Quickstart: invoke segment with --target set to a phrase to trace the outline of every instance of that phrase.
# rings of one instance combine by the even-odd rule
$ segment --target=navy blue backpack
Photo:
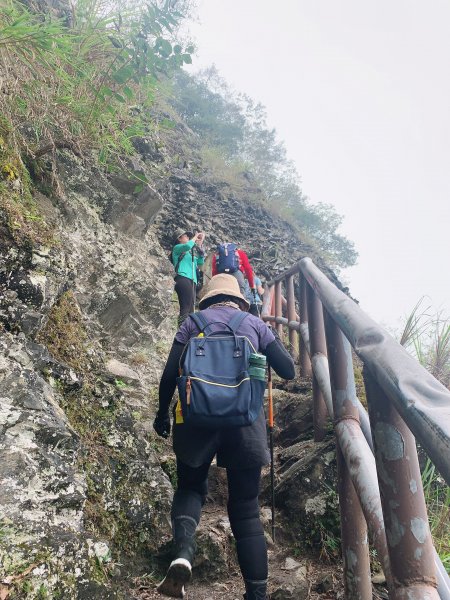
[[[216,262],[217,272],[231,274],[239,270],[240,264],[240,260],[238,252],[238,246],[234,243],[225,243],[217,246]]]
[[[184,350],[182,359],[183,363],[181,374],[177,381],[183,419],[186,424],[211,429],[220,429],[250,425],[255,421],[262,410],[265,386],[265,381],[250,378],[248,371],[250,354],[256,352],[248,338],[237,335],[236,331],[248,313],[240,312],[227,324],[219,323],[224,327],[219,331],[207,333],[211,325],[218,322],[209,323],[201,313],[194,313],[190,315],[201,332],[199,336],[191,338]]]

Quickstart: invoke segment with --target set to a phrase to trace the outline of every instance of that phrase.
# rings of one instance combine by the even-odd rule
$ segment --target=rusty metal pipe
[[[308,327],[304,324],[300,324],[300,332],[311,360],[313,371],[323,396],[324,401],[331,419],[333,419],[334,412],[332,403],[332,399],[329,369],[328,358],[321,353],[311,356],[309,333]],[[373,453],[373,444],[368,413],[358,398],[357,399],[358,411],[361,428],[365,438]]]
[[[331,391],[329,379],[328,362],[325,357],[317,357],[313,361],[313,366],[314,372],[320,383],[329,414],[332,415],[333,411],[331,400]],[[450,600],[450,579],[442,564],[442,562],[433,547],[433,553],[438,584],[438,592],[441,600]],[[357,399],[361,427],[365,437],[373,452],[373,445],[368,414],[365,409]],[[309,340],[309,333],[306,323],[301,323],[299,329],[303,341],[310,355]],[[414,598],[418,598],[422,593],[426,593],[419,587]],[[365,507],[364,511],[370,525],[370,519],[367,515]],[[337,429],[337,434],[340,435],[339,430],[340,428],[338,424]],[[349,462],[349,457],[346,456],[346,462]],[[295,268],[290,270],[294,274]],[[379,550],[379,555],[381,558],[382,554]],[[357,481],[353,482],[358,487]],[[373,527],[370,526],[371,531],[373,532]],[[347,300],[349,299],[344,295]]]
[[[288,319],[284,317],[277,317],[274,315],[267,315],[262,317],[265,322],[272,322],[278,324],[284,325],[288,325]]]
[[[375,452],[392,573],[395,585],[393,596],[394,600],[438,600],[436,572],[431,534],[429,527],[418,459],[414,437],[387,396],[376,381],[367,367],[364,367],[364,377],[374,440]]]
[[[367,535],[367,527],[361,507],[350,477],[345,460],[337,443],[336,452],[338,479],[338,488],[341,522],[341,535],[342,555],[344,566],[344,587],[346,600],[372,600],[372,588],[370,570],[369,549]]]
[[[347,450],[347,445],[342,436],[342,428],[338,423],[335,427],[346,462],[349,467],[351,478],[361,500],[362,508],[372,535],[374,543],[387,578],[389,581],[389,572],[386,564],[387,548],[381,537],[380,531],[379,516],[381,508],[374,455],[374,450],[369,418],[369,414],[356,396],[361,429],[372,456],[371,459],[364,450],[364,445],[357,437],[354,451]],[[312,360],[313,371],[321,387],[330,417],[333,418],[334,413],[332,403],[328,359],[321,355],[316,355]],[[437,571],[438,591],[441,600],[450,600],[450,579],[439,556],[434,549],[434,559]],[[361,480],[361,475],[350,466],[362,456],[367,456],[361,461],[367,476],[363,474]],[[304,334],[305,342],[309,352],[309,341],[308,332],[305,327]],[[378,490],[378,501],[376,494],[374,490]],[[382,546],[386,548],[384,555]]]
[[[389,555],[387,546],[386,535],[374,456],[365,439],[357,422],[349,419],[335,424],[335,432],[355,489],[357,493],[371,536],[372,542],[377,552],[389,588],[393,589]]]
[[[282,318],[282,305],[281,296],[282,292],[281,285],[281,281],[275,284],[275,318]],[[277,333],[279,334],[280,338],[282,338],[283,332],[282,324],[275,320]]]
[[[286,278],[286,291],[287,313],[289,332],[289,350],[291,355],[294,360],[296,360],[298,355],[297,348],[297,333],[292,326],[296,321],[295,298],[294,285],[294,281],[293,276],[289,276],[291,277]]]
[[[346,596],[349,600],[357,599],[372,600],[372,588],[370,572],[370,564],[366,522],[359,499],[351,479],[350,471],[343,455],[344,449],[348,450],[348,443],[341,445],[337,436],[337,449],[339,488],[339,499],[341,514],[342,552],[344,563],[344,577]],[[359,423],[355,389],[352,366],[350,367],[345,339],[337,326],[332,319],[327,317],[325,327],[330,369],[330,375],[334,413],[335,425],[341,424],[340,429],[342,434]]]
[[[450,392],[429,373],[401,346],[381,327],[363,312],[356,303],[335,287],[321,271],[312,263],[311,259],[301,259],[300,264],[301,270],[327,309],[349,340],[353,347],[418,439],[446,481],[450,486]]]
[[[300,371],[300,376],[306,378],[312,376],[312,368],[310,358],[303,340],[303,336],[301,334],[299,337]],[[308,324],[307,296],[306,289],[307,283],[305,278],[300,273],[300,297],[299,302],[300,320],[300,324]]]
[[[273,300],[274,290],[274,286],[266,285],[264,289],[263,300],[261,310],[261,314],[262,318],[270,314]]]
[[[354,377],[352,352],[350,344],[341,331],[331,318],[327,315],[326,324],[327,338],[329,350],[333,352],[332,375],[333,403],[335,410],[335,432],[351,478],[356,491],[367,523],[372,536],[372,541],[377,551],[389,588],[393,590],[393,585],[379,487],[378,487],[376,466],[373,452],[366,440],[361,429],[359,421],[359,409]]]
[[[321,387],[317,378],[314,364],[327,357],[327,353],[322,305],[319,299],[314,293],[311,287],[308,284],[306,293],[307,297],[308,320],[310,347],[310,356],[313,367],[313,379],[312,383],[313,389],[313,410],[314,440],[319,441],[323,440],[326,434],[327,422],[327,409]]]
[[[434,562],[436,567],[437,587],[438,593],[441,599],[442,600],[450,600],[450,577],[445,569],[439,556],[434,548]]]

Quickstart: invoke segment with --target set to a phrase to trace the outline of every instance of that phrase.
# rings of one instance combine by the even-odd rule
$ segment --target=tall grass
[[[416,305],[406,320],[403,332],[400,338],[400,342],[413,353],[422,365],[448,389],[450,385],[450,319],[441,312],[433,316],[430,306],[424,307],[423,297]],[[440,476],[431,460],[428,458],[422,471],[422,480],[429,518],[430,527],[436,549],[439,554],[446,569],[450,574],[450,488]]]
[[[450,573],[450,487],[446,486],[444,480],[436,471],[434,464],[428,458],[422,473],[422,480],[428,511],[430,527],[436,549],[447,571]]]
[[[60,10],[60,14],[34,12],[18,0],[1,0],[0,23],[0,78],[2,89],[0,96],[0,113],[10,124],[16,146],[32,158],[41,156],[58,146],[69,147],[81,155],[87,148],[98,147],[101,162],[105,162],[131,152],[133,137],[143,133],[145,125],[139,117],[152,102],[159,79],[191,61],[190,48],[184,49],[174,41],[174,32],[183,16],[173,8],[177,2],[166,2],[161,6],[150,3],[130,3],[125,7],[121,0],[77,0],[69,13]]]

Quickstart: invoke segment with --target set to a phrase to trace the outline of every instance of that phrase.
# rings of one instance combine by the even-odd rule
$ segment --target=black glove
[[[170,417],[168,412],[161,414],[158,412],[154,421],[153,426],[154,429],[158,435],[166,439],[169,437],[171,429]]]

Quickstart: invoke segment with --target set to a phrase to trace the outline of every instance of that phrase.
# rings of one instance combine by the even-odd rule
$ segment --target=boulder
[[[284,390],[274,390],[274,397],[275,429],[274,435],[275,443],[280,446],[287,447],[301,440],[310,439],[313,435],[313,411],[311,394],[301,394],[283,391]]]
[[[125,364],[121,362],[116,359],[109,359],[106,364],[106,368],[109,374],[113,375],[115,378],[123,381],[126,383],[134,383],[139,381],[139,377],[138,373]]]
[[[340,522],[336,484],[335,439],[328,439],[322,442],[303,441],[281,451],[278,458],[275,493],[276,505],[281,514],[281,522],[279,526],[285,538],[307,547],[321,548],[332,554],[339,548],[340,538]],[[269,482],[266,478],[265,496],[269,497]]]

